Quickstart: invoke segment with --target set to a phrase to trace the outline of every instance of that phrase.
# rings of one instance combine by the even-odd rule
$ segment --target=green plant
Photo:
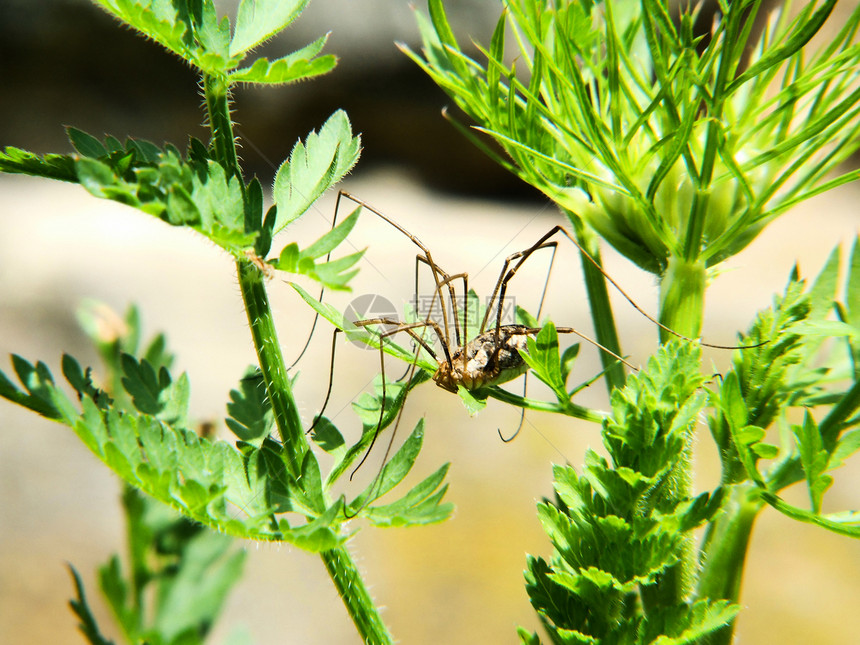
[[[358,213],[304,249],[293,242],[269,259],[273,236],[305,213],[320,196],[346,174],[358,160],[360,145],[344,112],[335,112],[320,129],[297,143],[274,177],[273,206],[264,212],[262,183],[256,178],[246,179],[238,162],[229,91],[237,83],[284,84],[327,73],[336,63],[334,56],[321,54],[326,36],[279,59],[249,58],[249,52],[296,20],[309,0],[242,0],[232,30],[228,17],[219,18],[212,0],[96,0],[102,8],[185,61],[199,72],[211,139],[207,144],[192,138],[185,151],[136,139],[97,138],[71,127],[67,133],[76,153],[38,156],[9,146],[0,156],[0,172],[27,174],[77,183],[93,195],[137,208],[171,225],[192,228],[224,250],[234,262],[258,361],[243,377],[227,406],[229,427],[239,439],[235,444],[197,435],[188,416],[189,380],[170,373],[162,339],[137,356],[137,326],[131,336],[101,347],[109,372],[101,384],[71,356],[62,356],[62,372],[74,395],[66,394],[45,365],[11,357],[17,382],[0,372],[0,396],[70,427],[92,452],[130,486],[149,495],[147,502],[128,491],[125,496],[130,533],[130,581],[122,578],[114,562],[102,573],[102,586],[128,639],[189,644],[203,638],[238,565],[219,575],[217,561],[209,564],[211,601],[195,616],[189,609],[180,625],[170,607],[156,604],[153,624],[144,622],[138,596],[154,574],[159,601],[188,580],[182,576],[200,564],[189,536],[177,543],[169,573],[146,570],[141,560],[163,530],[162,503],[185,517],[177,522],[201,534],[199,540],[217,540],[200,526],[237,538],[285,542],[320,555],[363,640],[374,644],[392,641],[344,543],[351,535],[343,526],[346,516],[360,515],[377,526],[426,524],[447,519],[452,505],[444,503],[446,464],[393,503],[376,502],[404,479],[422,444],[423,427],[420,422],[374,483],[351,500],[332,494],[332,486],[364,450],[376,429],[375,418],[352,447],[330,421],[317,429],[310,443],[301,424],[268,300],[266,277],[274,269],[301,274],[332,289],[346,289],[361,252],[331,261],[327,257],[354,226]],[[88,611],[78,577],[78,599],[73,605],[91,642],[104,642]],[[326,451],[335,463],[327,476],[321,472],[316,450]],[[362,406],[380,405],[369,394]]]
[[[830,41],[814,51],[808,46],[835,7],[835,0],[806,3],[794,17],[788,7],[771,15],[760,37],[752,36],[761,1],[720,2],[712,30],[701,36],[695,29],[698,9],[682,4],[674,14],[659,0],[588,2],[508,0],[489,44],[472,57],[459,46],[440,0],[429,0],[429,21],[418,13],[425,48],[406,52],[451,97],[473,123],[461,131],[507,169],[546,194],[565,213],[582,245],[598,258],[595,232],[660,281],[660,322],[688,337],[699,336],[708,275],[724,260],[745,247],[766,224],[799,202],[858,178],[858,171],[838,168],[860,146],[860,92],[856,85],[858,8]],[[822,496],[833,481],[828,473],[858,448],[858,302],[860,250],[855,246],[842,302],[837,291],[838,254],[833,257],[810,290],[793,274],[784,295],[742,335],[732,370],[709,385],[701,379],[698,352],[674,342],[659,351],[642,372],[629,378],[605,356],[612,411],[602,428],[609,461],[589,453],[582,473],[556,468],[556,499],[540,504],[539,515],[555,549],[550,562],[530,557],[526,578],[531,599],[554,643],[730,643],[747,547],[755,516],[766,504],[796,519],[854,537],[860,535],[856,513],[822,513]],[[719,488],[696,496],[692,489],[693,427],[706,403],[712,410],[708,425],[721,454],[723,476]],[[568,367],[550,325],[529,346],[529,366],[563,400]],[[583,258],[592,316],[600,343],[622,355],[603,277]],[[806,480],[811,502],[808,511],[787,503],[779,494],[785,486]],[[705,538],[697,545],[691,530],[705,524]],[[801,424],[789,413],[798,408],[806,410]],[[524,642],[538,643],[537,634],[520,633]],[[836,350],[822,341],[837,336]]]
[[[227,595],[241,575],[246,555],[230,537],[213,531],[181,515],[129,485],[123,484],[122,503],[127,529],[127,553],[124,563],[116,553],[98,570],[100,587],[127,642],[172,643],[203,643],[220,612]],[[167,351],[165,338],[161,333],[140,349],[141,328],[139,314],[135,306],[129,309],[121,325],[111,324],[106,320],[106,306],[93,303],[80,309],[79,318],[104,363],[105,395],[111,397],[117,409],[126,414],[136,415],[134,403],[121,383],[125,377],[122,365],[131,357],[145,361],[155,369],[170,368],[175,357]],[[70,565],[78,597],[69,603],[80,620],[80,629],[92,643],[108,642],[101,634],[89,608],[80,576]]]

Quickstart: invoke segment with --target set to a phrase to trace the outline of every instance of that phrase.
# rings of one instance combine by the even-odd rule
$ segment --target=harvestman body
[[[416,256],[416,265],[423,262],[431,269],[435,284],[435,293],[427,320],[406,324],[387,318],[375,318],[353,321],[357,327],[368,327],[374,325],[385,325],[391,328],[378,334],[381,339],[405,331],[430,354],[439,365],[432,379],[443,389],[456,393],[459,386],[472,390],[509,381],[525,373],[528,367],[519,352],[526,349],[528,336],[535,336],[541,329],[518,324],[501,324],[502,306],[496,306],[496,323],[491,331],[485,331],[494,302],[501,303],[504,299],[508,282],[527,258],[537,250],[550,247],[554,249],[558,243],[546,241],[559,231],[566,233],[560,226],[554,228],[529,249],[513,254],[506,259],[477,336],[463,345],[453,281],[462,279],[464,293],[468,293],[468,273],[449,275],[435,263],[429,250],[413,235],[401,226],[365,202],[344,191],[339,191],[338,198],[344,197],[372,212],[407,236],[424,253]],[[453,353],[447,311],[443,304],[441,311],[442,327],[430,317],[437,297],[441,303],[443,286],[448,288],[451,304],[455,341]],[[445,356],[441,362],[436,353],[414,330],[429,327],[436,333]],[[570,333],[578,335],[633,369],[638,369],[610,350],[572,328],[559,326],[558,333]],[[467,307],[463,313],[463,328],[467,327]],[[508,268],[517,259],[513,268]]]

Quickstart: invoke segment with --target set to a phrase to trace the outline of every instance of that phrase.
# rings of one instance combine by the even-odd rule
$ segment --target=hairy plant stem
[[[703,260],[688,261],[678,257],[670,256],[667,269],[660,281],[660,322],[670,329],[688,338],[698,338],[701,332],[703,317],[706,271]],[[667,330],[660,329],[660,340],[665,343],[673,337]]]
[[[301,474],[301,466],[306,452],[310,449],[303,430],[297,406],[293,397],[285,364],[278,339],[264,282],[265,277],[258,267],[249,261],[237,261],[238,278],[260,367],[286,458],[286,463],[293,476],[298,479]]]
[[[670,257],[667,270],[661,279],[660,290],[661,299],[660,310],[660,322],[667,327],[689,338],[697,338],[700,333],[703,316],[705,281],[706,274],[704,264],[701,260],[688,261],[678,257]],[[663,604],[678,604],[689,598],[695,578],[696,558],[696,543],[690,535],[685,539],[678,563],[664,572],[655,594]],[[675,467],[672,477],[674,494],[679,500],[692,497],[693,434],[687,433],[682,458]],[[673,336],[664,329],[660,329],[660,340],[665,343]]]
[[[230,112],[229,84],[222,76],[205,75],[203,79],[203,86],[211,136],[216,158],[227,171],[241,178],[241,173],[239,168]]]
[[[707,527],[702,545],[700,559],[701,569],[696,596],[700,598],[723,599],[737,602],[739,598],[745,561],[754,521],[763,503],[755,494],[755,484],[747,481],[732,486],[727,493],[721,511]],[[704,639],[702,645],[728,645],[732,642],[735,620]]]
[[[341,547],[323,552],[321,556],[328,572],[365,644],[370,645],[393,645],[394,640],[381,618],[359,573],[356,565],[345,547]]]
[[[265,275],[250,260],[238,260],[236,264],[238,279],[261,372],[272,408],[277,428],[283,447],[284,462],[294,478],[300,481],[303,459],[310,448],[304,432],[278,339],[275,325],[265,285]],[[356,566],[345,547],[341,546],[320,554],[323,561],[363,641],[373,645],[394,643],[378,612]],[[205,75],[203,85],[214,151],[218,162],[241,180],[230,116],[228,84],[223,80]]]

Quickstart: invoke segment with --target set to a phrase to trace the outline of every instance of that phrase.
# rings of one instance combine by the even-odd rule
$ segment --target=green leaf
[[[274,527],[269,502],[269,479],[255,477],[247,464],[259,459],[262,450],[249,447],[250,457],[241,454],[224,442],[213,442],[200,437],[181,425],[174,425],[148,414],[128,412],[103,401],[95,402],[89,389],[80,393],[80,410],[56,387],[49,371],[41,363],[35,367],[19,358],[14,362],[21,381],[39,393],[39,397],[24,395],[16,387],[9,398],[39,412],[50,402],[51,417],[71,427],[91,451],[126,482],[175,509],[194,521],[235,537],[283,541],[310,548],[330,548],[341,541],[336,531],[316,518],[313,528],[292,529],[284,519]],[[182,378],[175,382],[165,369],[158,373],[146,362],[124,355],[122,361],[125,376],[123,380],[139,406],[180,420],[184,415],[175,414],[175,409],[183,406],[187,396],[187,384]],[[68,358],[66,371],[71,374],[80,373],[80,368],[70,369]],[[0,383],[11,383],[4,375]]]
[[[91,645],[113,645],[113,642],[104,637],[101,633],[89,607],[87,601],[84,591],[84,587],[79,575],[72,565],[68,565],[74,581],[76,592],[76,599],[70,600],[69,604],[73,611],[77,616],[79,620],[78,628],[82,633]]]
[[[77,182],[77,176],[75,170],[75,158],[69,155],[46,154],[42,157],[15,147],[8,146],[0,154],[0,172],[30,175],[71,182]]]
[[[100,588],[113,614],[126,634],[132,635],[136,634],[143,623],[139,607],[134,607],[130,601],[130,585],[123,575],[121,565],[118,556],[114,555],[108,561],[98,569]],[[152,537],[151,532],[140,522],[139,518],[132,518],[127,512],[126,516],[129,534],[130,552],[130,559],[139,556],[141,561],[152,554],[147,551],[150,545],[147,539]],[[134,570],[133,574],[139,580],[144,580],[152,576],[148,567],[140,562],[133,562],[131,565]],[[141,545],[140,553],[133,552],[139,543],[145,541],[146,545]]]
[[[338,259],[316,265],[310,276],[316,279],[325,287],[334,290],[351,290],[347,283],[358,273],[359,269],[347,270],[358,262],[363,256],[365,251],[363,250]]]
[[[860,428],[855,428],[839,436],[839,440],[830,458],[829,467],[834,468],[839,467],[846,459],[860,449]]]
[[[325,74],[332,70],[337,65],[337,59],[334,55],[317,56],[327,41],[329,35],[325,35],[316,41],[293,53],[271,61],[266,58],[259,58],[249,67],[238,69],[230,73],[229,78],[232,82],[275,84],[284,84],[306,79]]]
[[[158,611],[153,621],[155,630],[168,642],[173,642],[182,634],[191,633],[206,634],[221,611],[227,595],[241,576],[246,555],[243,550],[234,548],[234,541],[226,536],[207,530],[196,531],[193,538],[182,545],[178,565],[165,571],[158,585]]]
[[[172,424],[184,425],[187,418],[189,392],[190,388],[187,376],[183,373],[174,384],[167,369],[162,367],[157,373],[149,363],[144,360],[139,361],[129,354],[122,354],[121,359],[123,374],[122,383],[127,392],[132,396],[133,404],[139,412],[156,417]]]
[[[67,127],[66,131],[69,139],[76,150],[85,157],[98,158],[107,156],[108,152],[104,145],[94,137],[76,128],[71,127]]]
[[[807,483],[812,508],[812,512],[816,514],[820,513],[823,496],[826,491],[833,483],[833,478],[825,473],[828,468],[830,454],[824,448],[819,428],[812,416],[807,410],[803,423],[792,427],[800,455],[801,463]]]
[[[193,179],[193,189],[191,195],[191,201],[199,213],[199,218],[192,219],[188,223],[195,223],[199,222],[202,232],[207,233],[215,228],[216,223],[224,227],[227,231],[244,233],[245,208],[239,179],[235,176],[227,178],[224,168],[219,164],[211,160],[207,162],[206,175],[194,174]]]
[[[408,383],[393,381],[386,383],[384,399],[382,392],[382,379],[381,375],[374,379],[374,394],[364,393],[353,402],[352,407],[362,422],[362,434],[358,441],[347,449],[342,458],[334,464],[326,479],[326,487],[330,487],[370,446],[377,434],[396,421],[408,394],[413,388],[429,379],[429,374],[424,371],[417,371],[410,379]],[[384,414],[379,422],[384,400]]]
[[[365,509],[361,514],[377,527],[399,527],[437,523],[448,519],[454,511],[453,503],[440,503],[447,490],[447,485],[439,488],[447,472],[449,464],[445,464],[441,468],[414,487],[400,500],[384,506],[373,506]]]
[[[291,24],[307,6],[310,0],[242,0],[237,11],[235,30],[229,48],[229,52],[231,56],[246,52],[265,41]]]
[[[240,390],[230,390],[230,401],[227,405],[227,411],[230,416],[225,420],[226,424],[237,437],[246,442],[259,446],[263,439],[269,436],[274,427],[274,418],[261,373],[258,368],[251,366],[246,371],[240,382]]]
[[[292,221],[304,214],[321,195],[344,176],[357,161],[360,148],[360,137],[352,137],[351,126],[345,113],[339,110],[328,119],[318,133],[314,132],[309,134],[304,144],[300,141],[294,146],[289,159],[282,164],[277,173],[274,186],[274,200],[278,208],[274,230],[275,234]]]
[[[57,420],[61,418],[61,413],[54,396],[54,383],[47,366],[40,362],[35,367],[18,355],[12,355],[11,360],[15,371],[26,392],[19,388],[0,370],[0,396],[34,411],[47,418]]]
[[[323,284],[327,289],[348,289],[347,283],[359,270],[347,271],[359,261],[364,254],[363,250],[332,261],[316,263],[316,259],[329,253],[344,240],[356,223],[360,208],[355,211],[339,225],[328,232],[304,250],[299,250],[297,243],[291,243],[282,249],[278,259],[271,263],[274,268],[287,272],[305,275]]]
[[[326,417],[322,417],[317,421],[311,436],[312,440],[326,452],[330,454],[335,459],[335,463],[341,462],[346,452],[346,445],[343,436],[334,424]]]
[[[423,443],[424,429],[424,422],[421,418],[405,442],[390,460],[383,467],[379,475],[369,484],[367,488],[350,503],[348,508],[355,511],[371,503],[384,495],[402,481],[411,469]]]
[[[305,249],[301,251],[300,257],[305,258],[316,259],[331,252],[335,248],[345,239],[352,230],[357,222],[362,207],[358,207],[340,224],[325,234]]]
[[[547,322],[534,339],[527,337],[528,352],[521,352],[521,356],[538,378],[552,389],[560,401],[566,402],[568,398],[566,390],[566,380],[563,376],[558,348],[558,337],[556,329],[552,322]]]
[[[567,381],[574,364],[578,356],[581,345],[577,343],[568,347],[563,351],[560,362],[561,379],[564,387],[566,387]]]
[[[674,607],[668,607],[649,615],[641,629],[644,636],[643,641],[658,645],[691,645],[702,642],[704,638],[729,624],[736,617],[740,610],[740,606],[727,600],[700,599],[690,605],[684,604]]]
[[[467,411],[470,416],[474,416],[485,408],[487,404],[486,397],[477,397],[475,393],[460,385],[458,389],[457,393],[465,406]]]

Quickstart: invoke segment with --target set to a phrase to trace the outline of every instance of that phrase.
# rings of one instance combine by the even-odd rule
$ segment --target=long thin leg
[[[363,457],[350,474],[350,480],[367,459],[373,447],[380,432],[385,413],[386,391],[383,344],[385,338],[405,330],[412,338],[435,358],[436,356],[432,349],[414,330],[420,327],[430,326],[437,334],[450,364],[450,358],[447,343],[440,327],[435,321],[428,320],[400,326],[396,329],[389,330],[380,334],[380,367],[382,387],[380,406],[380,415],[374,435]],[[390,455],[405,405],[405,400],[398,411],[393,430],[382,460],[383,465],[371,486],[367,501],[351,515],[344,511],[345,517],[350,519],[356,516],[369,504],[373,502],[373,492],[380,480],[385,465]],[[372,324],[392,324],[392,321],[384,319],[372,319],[363,321],[355,321],[356,326],[365,327]],[[417,367],[418,348],[410,366],[410,372],[404,387],[408,388]]]
[[[557,249],[557,242],[550,242],[543,245],[541,248],[552,247],[552,253],[545,281],[542,290],[536,315],[536,318],[539,322],[544,303]],[[505,443],[513,441],[518,435],[522,429],[524,423],[526,410],[523,406],[520,411],[520,418],[516,429],[511,436],[506,439],[502,434],[500,429],[497,429],[500,439]],[[507,258],[499,280],[496,285],[496,291],[499,287],[499,283],[504,275],[506,267],[512,260],[521,255],[521,253],[517,253],[512,257]],[[523,384],[522,397],[526,398],[529,374],[527,371],[523,376]],[[488,305],[484,320],[491,310],[492,299]],[[497,305],[500,310],[503,304],[500,300]],[[500,322],[499,316],[497,314],[497,328]]]
[[[546,248],[553,247],[553,262],[557,246],[557,242],[543,243],[545,236],[535,246],[531,247],[525,251],[516,252],[506,258],[490,299],[485,312],[479,332],[483,333],[486,329],[489,317],[493,309],[493,304],[497,302],[496,307],[497,328],[501,325],[502,304],[504,295],[498,295],[510,265],[513,261],[524,256],[528,257],[533,252],[542,248]],[[540,309],[542,306],[549,278],[548,274],[544,287],[540,302]]]
[[[413,330],[417,328],[431,326],[442,339],[442,330],[435,321],[421,321],[399,326],[395,329],[388,330],[379,334],[380,368],[382,379],[382,393],[380,405],[380,413],[376,430],[369,446],[360,462],[352,471],[350,479],[366,460],[381,430],[385,414],[386,388],[386,382],[384,368],[384,356],[383,345],[386,337],[405,331],[422,347],[426,350],[435,358],[435,354],[428,344]],[[399,324],[389,319],[379,318],[354,322],[356,326],[365,327],[371,325],[382,324],[386,325]],[[443,347],[448,361],[450,364],[450,357],[447,345],[443,342]],[[417,350],[411,366],[414,374],[414,368],[417,364]],[[398,418],[392,433],[392,442],[398,426],[400,414]],[[386,453],[386,459],[390,450],[390,446]],[[408,380],[404,388],[409,385]]]
[[[550,238],[557,233],[561,233],[571,241],[581,252],[637,311],[661,329],[683,340],[694,343],[694,339],[689,338],[675,331],[661,323],[642,309],[600,265],[567,230],[557,225],[544,235],[531,247],[522,253],[522,255],[501,281],[499,292],[500,301],[504,299],[508,283],[529,256],[538,249]],[[727,346],[708,343],[699,340],[701,345],[718,349],[744,349],[762,345],[740,346]]]
[[[510,437],[506,438],[502,435],[501,430],[497,429],[498,436],[504,443],[508,443],[514,440],[519,434],[524,424],[525,412],[525,407],[522,407],[520,413],[520,418],[516,429]],[[524,377],[522,398],[525,398],[527,391],[527,373]]]
[[[437,265],[431,265],[427,258],[420,255],[416,255],[416,269],[415,292],[417,298],[418,290],[418,264],[423,262],[436,271],[442,277],[442,281],[437,281],[437,289],[426,317],[429,319],[437,297],[443,310],[445,307],[441,292],[441,287],[447,285],[449,293],[449,299],[451,303],[453,320],[455,333],[455,346],[459,347],[463,345],[463,336],[460,329],[460,318],[457,306],[457,301],[456,294],[453,282],[458,279],[463,279],[463,287],[464,297],[467,297],[468,291],[468,273],[462,273],[451,275],[444,271]],[[462,333],[467,334],[468,332],[465,328]]]
[[[310,344],[320,315],[319,312],[315,312],[311,328],[303,347],[297,357],[289,367],[287,371],[291,371],[299,362],[307,350]],[[333,214],[331,230],[336,227],[340,204],[343,191],[339,191],[336,200],[335,208]],[[321,287],[319,296],[317,300],[321,302],[325,291],[325,287]],[[326,256],[326,262],[330,261],[331,251]]]
[[[631,305],[641,314],[661,329],[676,337],[689,342],[694,342],[694,339],[685,336],[663,324],[643,310],[620,286],[582,246],[574,236],[570,234],[567,230],[559,226],[558,228],[600,272]],[[767,343],[768,341],[754,345],[740,346],[728,346],[708,343],[696,338],[702,346],[718,349],[725,349],[729,350],[754,348]]]
[[[607,353],[614,358],[628,367],[635,371],[639,371],[639,368],[632,364],[624,358],[602,345],[598,342],[585,334],[571,327],[557,327],[556,330],[558,334],[573,334],[592,344],[599,349]],[[541,331],[541,328],[532,327],[534,328],[524,328],[517,334],[531,335],[535,335]]]
[[[412,234],[399,224],[367,203],[345,191],[341,191],[340,194],[373,213],[395,228],[407,237],[423,252],[427,262],[431,269],[433,275],[437,290],[441,288],[440,279],[441,271],[435,263],[429,250],[417,237]],[[447,312],[445,307],[442,308],[443,322],[443,326],[445,329],[446,339],[450,337]]]
[[[322,418],[329,401],[332,391],[336,344],[337,335],[341,330],[335,328],[335,329],[332,335],[332,340],[330,356],[330,368],[328,385],[324,401],[319,412],[314,418],[312,424],[306,432],[306,434],[310,434],[315,428],[318,423]]]

